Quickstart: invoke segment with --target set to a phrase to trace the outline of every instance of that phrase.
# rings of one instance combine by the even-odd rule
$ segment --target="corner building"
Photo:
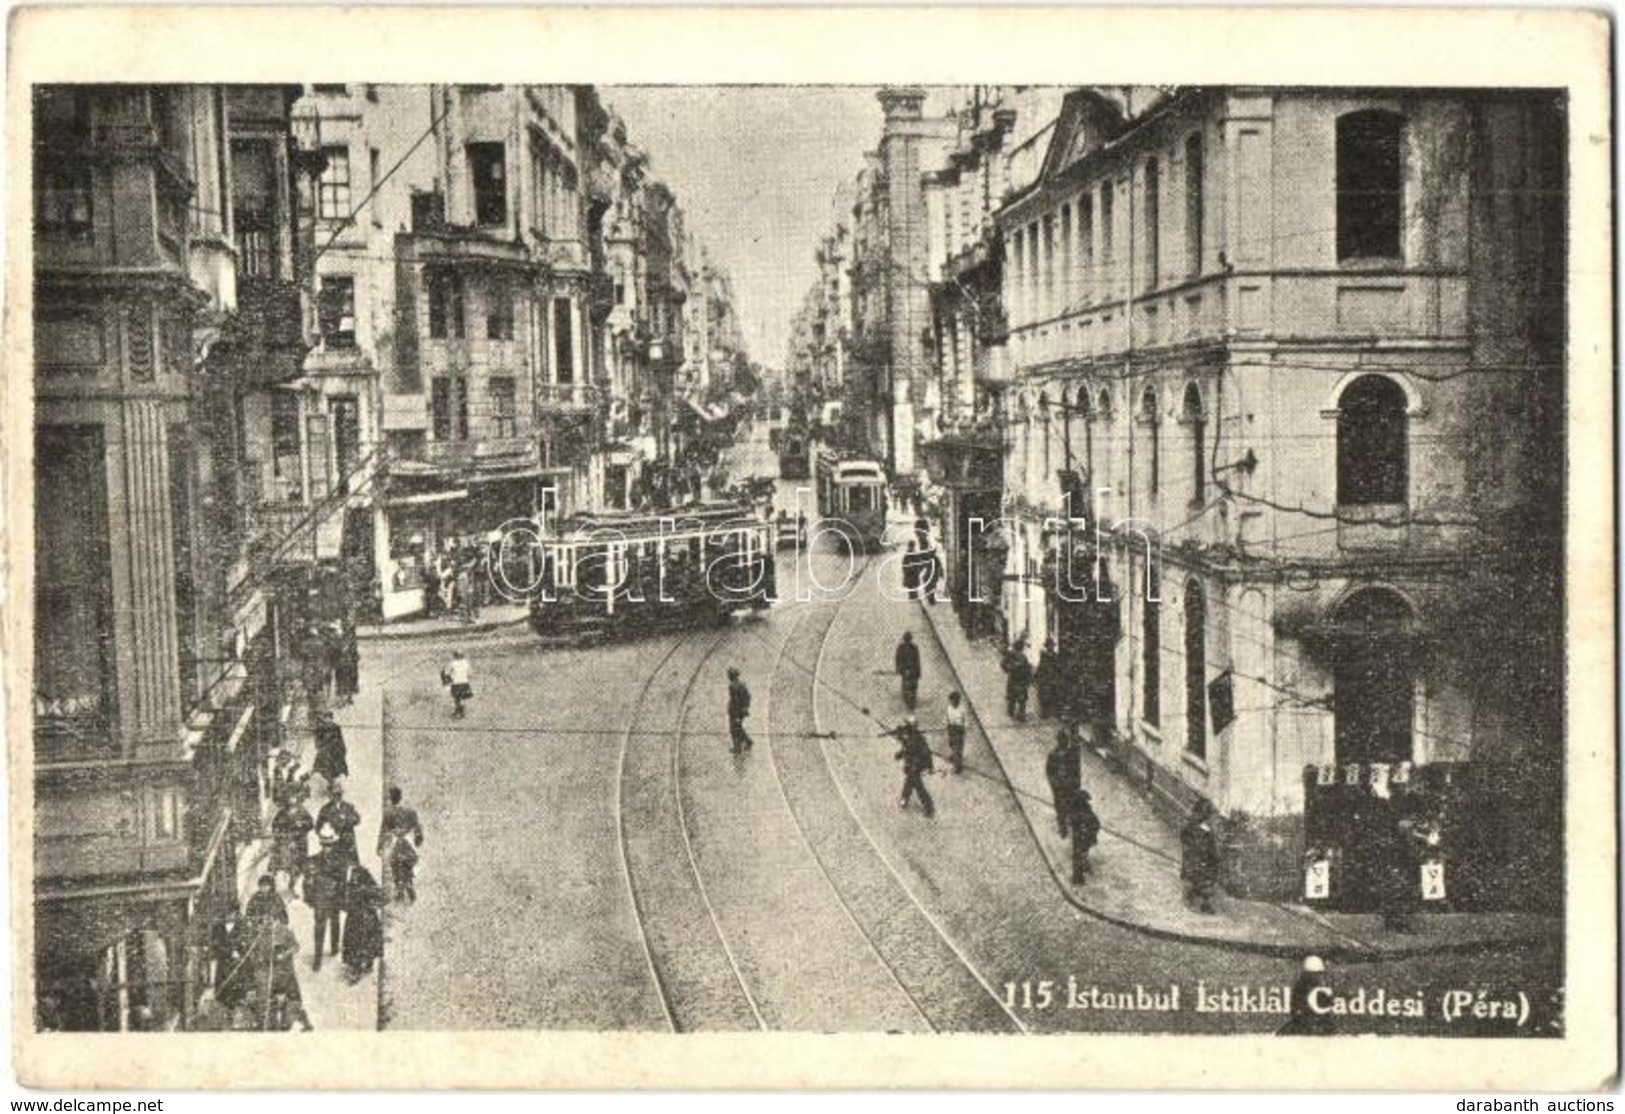
[[[1008,632],[1052,653],[1119,766],[1175,818],[1205,797],[1224,815],[1230,888],[1244,894],[1299,894],[1306,857],[1329,857],[1344,907],[1368,906],[1379,889],[1400,799],[1441,830],[1453,905],[1541,905],[1559,901],[1562,789],[1561,620],[1561,427],[1564,389],[1565,121],[1561,98],[1544,93],[1196,88],[1146,96],[1081,89],[1066,98],[1036,182],[998,211],[1010,332],[1004,510],[1010,543],[1001,604]]]

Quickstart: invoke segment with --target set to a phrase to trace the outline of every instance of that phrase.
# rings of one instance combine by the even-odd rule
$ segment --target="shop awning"
[[[419,505],[454,501],[466,498],[469,493],[467,489],[449,491],[433,492],[390,497],[386,505],[393,506]]]

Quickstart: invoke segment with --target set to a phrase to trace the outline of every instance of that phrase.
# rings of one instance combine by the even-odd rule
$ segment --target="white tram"
[[[887,477],[881,465],[872,459],[842,457],[832,450],[819,450],[817,462],[818,507],[821,517],[838,524],[860,550],[878,550],[883,544],[887,518]]]

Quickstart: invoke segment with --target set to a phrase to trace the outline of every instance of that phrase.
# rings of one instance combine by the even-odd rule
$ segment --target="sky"
[[[834,192],[861,170],[864,152],[877,148],[883,119],[875,87],[793,86],[644,87],[600,86],[600,96],[626,120],[629,140],[650,153],[652,174],[668,183],[677,195],[690,229],[731,276],[736,306],[751,359],[771,368],[783,367],[791,322],[818,273],[813,258],[820,237],[834,226]]]

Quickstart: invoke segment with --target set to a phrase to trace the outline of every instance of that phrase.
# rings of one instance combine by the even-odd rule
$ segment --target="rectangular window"
[[[1055,218],[1047,215],[1043,220],[1043,251],[1041,263],[1042,272],[1043,310],[1046,319],[1055,315]]]
[[[1069,310],[1075,302],[1075,293],[1076,285],[1072,265],[1073,226],[1071,205],[1063,205],[1060,215],[1060,237],[1058,273],[1058,283],[1063,310]]]
[[[382,176],[381,163],[381,153],[379,149],[372,146],[369,150],[369,176],[367,184],[368,191],[375,191],[379,189]],[[373,209],[373,222],[375,226],[382,227],[379,207],[375,205]]]
[[[1204,189],[1205,167],[1203,138],[1200,132],[1187,137],[1184,153],[1187,260],[1187,272],[1192,277],[1199,276],[1203,271],[1204,235]]]
[[[1077,272],[1079,285],[1079,300],[1082,305],[1092,305],[1096,297],[1093,272],[1094,262],[1094,229],[1092,195],[1084,194],[1079,197],[1077,206],[1078,246]]]
[[[556,373],[555,382],[562,384],[574,383],[573,323],[571,301],[561,298],[553,301],[553,324],[554,356]]]
[[[469,143],[466,149],[473,189],[476,221],[480,226],[499,226],[507,224],[507,201],[505,163],[505,149],[503,143]]]
[[[280,494],[292,501],[297,501],[302,493],[301,460],[300,407],[297,395],[283,390],[271,395],[271,437],[273,476],[278,482]]]
[[[321,335],[325,347],[337,349],[351,349],[356,346],[355,327],[355,297],[353,276],[323,275],[321,279],[319,306]]]
[[[434,339],[461,338],[465,336],[463,291],[460,277],[451,271],[443,269],[431,269],[425,272],[428,299],[429,336]]]
[[[323,147],[325,165],[319,177],[318,194],[318,216],[323,219],[334,220],[345,220],[351,215],[351,186],[348,148],[343,146]]]
[[[36,749],[42,761],[106,752],[116,746],[114,630],[104,431],[99,425],[39,426],[35,430],[36,460],[51,463],[35,475],[34,698]]]
[[[1142,720],[1154,726],[1160,725],[1160,578],[1154,559],[1147,557],[1144,575],[1145,598],[1142,603],[1142,671],[1143,681],[1142,704]]]
[[[306,415],[306,443],[310,462],[309,471],[310,498],[313,503],[323,499],[328,495],[330,465],[329,432],[328,415],[319,413]]]
[[[486,384],[491,403],[492,425],[492,436],[499,438],[510,438],[516,436],[517,420],[515,378],[508,376],[490,378]]]
[[[486,308],[487,338],[494,340],[512,340],[514,336],[514,303],[513,294],[508,283],[505,279],[493,277],[487,288],[487,304]]]
[[[1147,289],[1154,289],[1159,283],[1160,243],[1160,170],[1158,160],[1150,159],[1146,164],[1144,174],[1144,199],[1143,210],[1145,230],[1146,260],[1146,272],[1145,280]]]
[[[1099,215],[1101,231],[1101,291],[1103,296],[1109,297],[1115,292],[1116,286],[1114,268],[1114,184],[1109,181],[1102,184],[1100,192],[1100,208]]]
[[[431,400],[432,412],[432,424],[434,439],[438,441],[467,440],[469,434],[469,424],[467,382],[463,377],[438,376],[433,379]]]
[[[37,177],[36,212],[37,232],[77,237],[87,237],[92,229],[93,213],[91,168],[85,167],[43,171]]]
[[[1390,113],[1374,110],[1351,113],[1336,122],[1336,154],[1337,254],[1339,261],[1364,258],[1396,259],[1402,256],[1403,182],[1402,163],[1403,119]]]

